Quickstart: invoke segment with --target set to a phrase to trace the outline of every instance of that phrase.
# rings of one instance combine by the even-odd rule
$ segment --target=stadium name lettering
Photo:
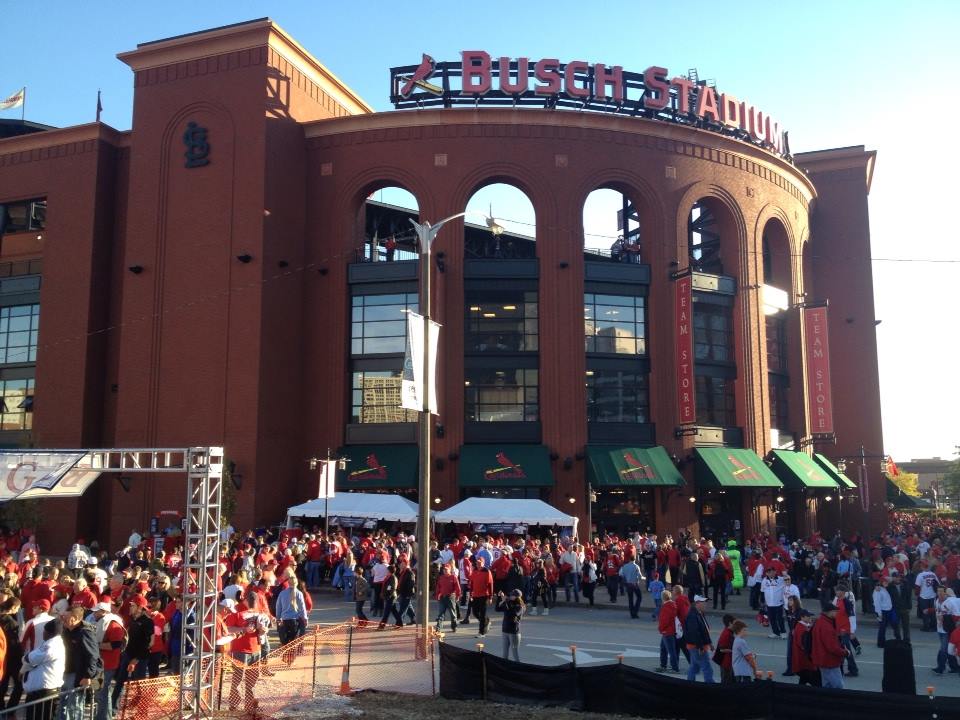
[[[639,114],[655,119],[691,123],[761,145],[782,155],[790,154],[787,136],[777,120],[748,102],[691,77],[671,76],[666,68],[653,65],[641,73],[625,71],[621,66],[575,60],[563,63],[557,58],[495,58],[481,49],[461,51],[461,63],[437,63],[425,53],[422,63],[413,70],[395,68],[395,102],[402,108],[404,101],[430,106],[429,96],[446,98],[445,103],[480,102],[531,104],[538,98],[548,107],[564,106],[604,112]],[[460,73],[460,89],[450,87]]]

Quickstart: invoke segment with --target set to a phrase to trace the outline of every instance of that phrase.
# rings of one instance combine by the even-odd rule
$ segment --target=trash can
[[[912,695],[916,695],[916,683],[914,663],[912,653],[912,645],[908,641],[888,639],[885,644],[883,656],[883,673],[882,686],[883,692]]]

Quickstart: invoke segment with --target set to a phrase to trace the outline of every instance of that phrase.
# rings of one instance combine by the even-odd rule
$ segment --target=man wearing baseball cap
[[[45,624],[55,618],[50,614],[51,606],[51,602],[46,599],[34,600],[32,607],[33,611],[33,615],[29,621],[25,624],[20,640],[24,655],[36,648],[42,643],[42,630]]]
[[[693,597],[694,607],[688,612],[684,627],[683,639],[690,653],[689,664],[687,675],[688,681],[696,681],[697,674],[702,670],[705,683],[713,683],[713,673],[711,665],[711,652],[713,648],[709,630],[709,626],[704,613],[706,599],[703,595],[697,594]]]
[[[112,693],[112,707],[117,708],[124,683],[128,680],[138,680],[146,677],[149,653],[153,637],[154,623],[145,611],[148,605],[146,598],[138,593],[128,597],[127,603],[129,610],[128,640],[126,649],[121,655],[118,671],[116,675],[116,684]]]

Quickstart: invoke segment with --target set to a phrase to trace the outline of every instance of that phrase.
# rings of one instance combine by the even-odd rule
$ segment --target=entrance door
[[[599,534],[609,533],[624,537],[636,531],[643,533],[655,531],[654,491],[650,489],[641,489],[636,487],[601,488],[595,491],[597,498],[592,511],[592,519]]]
[[[740,490],[708,490],[701,501],[700,512],[700,525],[701,535],[708,539],[712,539],[715,547],[725,546],[728,539],[735,539],[740,542],[743,536],[743,527],[741,513]]]

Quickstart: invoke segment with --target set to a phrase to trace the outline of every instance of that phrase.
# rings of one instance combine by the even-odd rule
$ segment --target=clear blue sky
[[[460,3],[324,2],[117,3],[46,2],[41,5],[2,2],[6,31],[0,49],[0,97],[27,85],[27,118],[61,127],[93,121],[98,87],[103,90],[104,122],[122,130],[131,127],[133,75],[114,56],[143,42],[268,15],[378,110],[388,110],[388,67],[417,62],[424,51],[439,59],[456,59],[461,49],[484,49],[493,54],[587,60],[639,70],[656,63],[679,75],[694,67],[728,91],[774,114],[789,131],[794,152],[858,144],[880,151],[870,200],[874,257],[892,259],[874,262],[886,452],[897,458],[951,456],[960,439],[960,384],[946,370],[955,366],[960,344],[956,330],[960,263],[903,262],[907,259],[960,260],[959,233],[953,215],[960,157],[953,129],[960,106],[953,88],[960,65],[954,30],[960,25],[960,2],[946,0],[906,3],[891,0],[752,4],[705,2],[575,2],[528,3],[487,0],[467,14]],[[857,393],[856,388],[835,388],[836,393]]]

